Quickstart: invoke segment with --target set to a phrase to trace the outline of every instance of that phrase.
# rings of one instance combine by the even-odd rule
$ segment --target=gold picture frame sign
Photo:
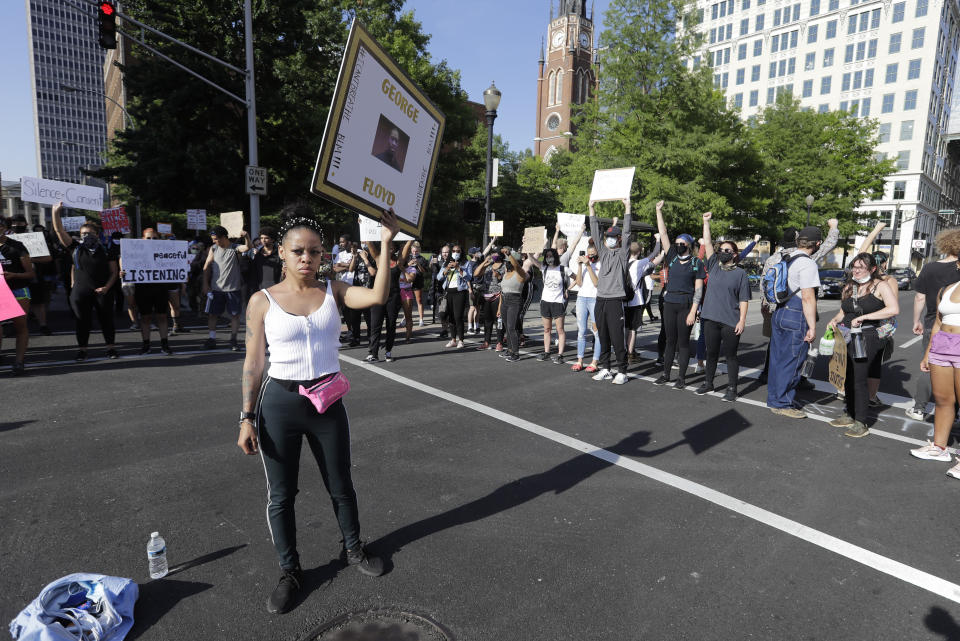
[[[332,202],[377,220],[381,218],[382,210],[394,207],[401,230],[417,237],[421,235],[445,126],[445,116],[389,54],[375,40],[359,21],[354,20],[347,42],[311,185],[312,192]]]

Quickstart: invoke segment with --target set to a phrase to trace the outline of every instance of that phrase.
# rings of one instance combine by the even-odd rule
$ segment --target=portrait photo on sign
[[[373,145],[372,155],[398,171],[402,172],[410,137],[381,113]]]

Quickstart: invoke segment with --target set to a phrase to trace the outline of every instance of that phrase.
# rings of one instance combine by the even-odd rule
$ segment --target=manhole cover
[[[347,613],[319,625],[301,639],[304,641],[454,641],[454,635],[439,623],[424,615],[395,609],[377,609]]]

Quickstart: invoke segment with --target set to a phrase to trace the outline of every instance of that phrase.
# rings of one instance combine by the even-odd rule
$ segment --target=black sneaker
[[[348,347],[352,347],[351,348],[360,346],[361,342],[358,340],[352,340],[348,343]]]
[[[664,360],[662,357],[658,357],[655,362],[655,365],[660,366],[661,366],[664,364]]]
[[[384,572],[384,568],[383,561],[378,557],[369,555],[366,550],[361,544],[356,547],[345,551],[347,563],[351,566],[357,566],[358,570],[363,574],[376,577],[381,576]]]
[[[670,379],[663,375],[662,375],[656,379],[653,383],[654,385],[661,386],[666,384],[670,382]]]
[[[737,390],[734,388],[728,387],[721,400],[727,402],[734,402],[737,398]]]
[[[216,347],[216,339],[212,338],[207,338],[203,345],[204,350],[205,349],[215,349]]]
[[[561,354],[557,354],[552,358],[552,362],[555,364],[564,364],[564,356]]]
[[[230,342],[230,350],[234,352],[239,352],[241,349],[236,339],[231,339]]]
[[[284,614],[292,608],[297,594],[301,588],[302,580],[302,571],[298,568],[293,570],[283,570],[277,586],[272,593],[267,602],[267,609],[272,614]]]
[[[149,354],[151,350],[151,346],[149,342],[144,342],[139,352],[139,354],[143,355],[145,354]]]
[[[52,335],[52,331],[48,326],[44,325],[43,325],[41,326],[40,327],[40,331],[44,336],[48,336]]]
[[[11,367],[11,374],[18,377],[26,374],[25,367],[23,362],[14,362]]]
[[[107,350],[106,355],[108,359],[116,359],[119,357],[118,353],[116,349],[111,349]]]
[[[549,354],[545,352],[543,352],[536,357],[536,360],[542,362],[547,361],[549,358]]]
[[[677,380],[672,387],[676,390],[683,390],[685,387],[685,380],[683,379],[677,379]]]
[[[79,362],[86,361],[87,357],[87,352],[84,350],[80,350],[75,357],[74,361]]]
[[[714,386],[706,383],[703,383],[695,390],[695,394],[700,395],[704,395],[710,392],[714,391]]]
[[[173,351],[169,345],[167,341],[162,341],[161,344],[161,351],[168,356],[173,354]]]
[[[519,355],[515,353],[512,353],[507,356],[503,359],[507,362],[511,363],[516,362],[520,359]]]

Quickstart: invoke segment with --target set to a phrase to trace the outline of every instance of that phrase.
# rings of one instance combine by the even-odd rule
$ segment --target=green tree
[[[806,195],[812,195],[815,199],[811,212],[811,224],[823,225],[828,218],[837,218],[842,239],[850,236],[863,226],[859,221],[865,218],[854,210],[865,200],[882,197],[886,176],[895,172],[894,161],[877,156],[875,149],[879,141],[876,121],[837,111],[822,113],[800,108],[798,101],[786,94],[780,96],[774,104],[765,109],[751,129],[751,135],[763,161],[763,180],[770,197],[761,218],[767,226],[767,232],[778,241],[781,229],[787,226],[802,227],[806,225]]]

